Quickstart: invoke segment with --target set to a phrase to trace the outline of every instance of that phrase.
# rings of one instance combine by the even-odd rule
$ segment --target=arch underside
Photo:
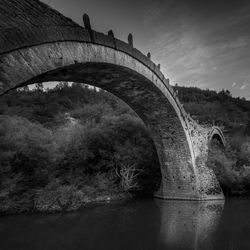
[[[209,144],[213,139],[215,139],[219,142],[221,146],[225,147],[226,144],[225,139],[223,133],[220,128],[214,127],[213,127],[208,139]]]
[[[161,167],[162,177],[162,184],[160,189],[156,196],[164,198],[175,199],[187,199],[191,200],[212,199],[221,198],[221,191],[215,191],[212,196],[199,186],[197,170],[195,164],[195,158],[185,119],[182,116],[172,94],[168,90],[161,80],[150,69],[134,58],[122,52],[102,46],[88,43],[70,42],[57,42],[24,48],[7,53],[0,56],[0,84],[1,92],[3,93],[13,88],[39,82],[56,81],[69,81],[83,83],[99,87],[108,91],[117,96],[128,104],[139,116],[148,127],[156,147]]]

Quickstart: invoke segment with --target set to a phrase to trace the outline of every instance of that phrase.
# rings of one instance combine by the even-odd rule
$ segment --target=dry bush
[[[133,164],[128,164],[124,163],[126,164],[120,164],[120,167],[119,172],[117,168],[115,169],[116,173],[120,179],[122,188],[126,191],[132,190],[139,189],[138,176],[142,174],[145,171],[142,169],[137,168],[135,163]]]

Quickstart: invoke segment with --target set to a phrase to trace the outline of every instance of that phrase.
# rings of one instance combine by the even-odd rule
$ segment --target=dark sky
[[[126,41],[128,33],[132,33],[134,37],[134,46],[146,54],[150,50],[154,63],[161,63],[161,68],[166,77],[170,79],[171,84],[179,83],[179,85],[194,86],[219,90],[223,88],[230,90],[234,96],[243,96],[250,100],[250,1],[237,0],[233,1],[197,0],[43,0],[43,1],[78,23],[82,25],[82,14],[88,13],[90,17],[92,26],[95,30],[106,33],[111,28],[114,32],[116,37]]]

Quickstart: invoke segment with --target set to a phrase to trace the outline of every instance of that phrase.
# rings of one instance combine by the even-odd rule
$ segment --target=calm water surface
[[[235,198],[224,201],[197,203],[199,202],[168,201],[148,199],[142,199],[133,201],[90,207],[77,212],[63,214],[43,215],[24,215],[0,217],[0,249],[17,250],[31,250],[39,249],[54,250],[58,249],[63,250],[111,249],[119,250],[184,249],[202,249],[235,250],[242,249],[246,250],[250,249],[250,198]]]

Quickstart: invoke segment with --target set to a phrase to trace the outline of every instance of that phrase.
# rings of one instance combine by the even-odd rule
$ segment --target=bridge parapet
[[[18,0],[2,0],[0,3],[0,21],[1,25],[0,44],[0,55],[23,48],[39,45],[46,43],[65,41],[70,41],[83,42],[106,46],[125,53],[139,61],[157,75],[172,96],[176,104],[182,117],[186,120],[187,114],[179,100],[177,95],[169,82],[169,79],[166,79],[158,66],[151,60],[151,56],[145,55],[134,47],[132,42],[128,43],[118,39],[113,35],[98,32],[92,29],[89,18],[87,14],[83,15],[83,19],[85,28],[79,25],[55,10],[37,0],[25,1],[21,2]],[[0,78],[0,94],[6,92]],[[29,12],[30,18],[28,19],[22,14]],[[13,8],[15,8],[15,12],[13,15]]]
[[[35,0],[21,2],[18,0],[1,0],[0,5],[0,21],[1,25],[0,42],[0,55],[23,48],[39,45],[46,43],[65,41],[70,41],[83,42],[106,46],[125,53],[138,60],[158,76],[168,90],[172,94],[180,113],[184,117],[186,117],[186,113],[183,107],[173,89],[169,83],[169,79],[166,79],[158,66],[151,60],[151,56],[145,55],[135,48],[133,47],[133,43],[127,43],[118,39],[113,36],[104,34],[96,31],[91,28],[89,17],[85,14],[83,19],[84,21],[85,28],[84,28],[45,4]],[[6,91],[0,80],[0,94]],[[22,13],[29,13],[30,17],[28,20]],[[15,9],[15,13],[13,13],[13,8]]]

